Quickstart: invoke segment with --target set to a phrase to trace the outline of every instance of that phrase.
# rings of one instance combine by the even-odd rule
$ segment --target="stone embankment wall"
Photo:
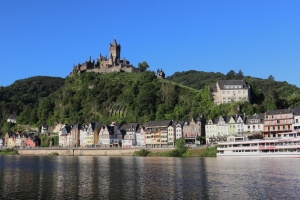
[[[58,149],[52,148],[48,148],[42,149],[44,148],[39,148],[37,149],[21,149],[18,151],[20,155],[50,155],[56,153],[61,156],[133,156],[135,151],[137,151],[141,149],[62,149],[56,148]],[[163,149],[165,148],[161,148],[157,149],[150,149],[150,151],[155,152],[160,152],[173,150],[171,148]]]

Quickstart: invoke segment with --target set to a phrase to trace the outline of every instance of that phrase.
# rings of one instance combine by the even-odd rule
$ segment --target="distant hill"
[[[292,107],[296,107],[300,105],[300,88],[297,87],[286,82],[282,82],[276,81],[272,78],[266,79],[257,78],[249,76],[244,76],[242,72],[237,73],[232,70],[226,74],[219,73],[190,70],[185,72],[177,72],[166,78],[168,80],[184,85],[197,89],[201,89],[208,85],[215,84],[219,80],[242,79],[249,83],[251,87],[251,95],[252,104],[257,104],[258,111],[263,112],[267,110],[278,109]]]

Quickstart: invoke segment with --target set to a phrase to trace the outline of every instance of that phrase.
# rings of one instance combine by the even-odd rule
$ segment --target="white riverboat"
[[[269,157],[300,157],[300,133],[294,132],[290,132],[288,133],[279,133],[277,138],[271,138],[256,140],[246,140],[242,137],[233,137],[229,138],[227,142],[219,142],[217,149],[217,157],[230,156],[246,156]]]

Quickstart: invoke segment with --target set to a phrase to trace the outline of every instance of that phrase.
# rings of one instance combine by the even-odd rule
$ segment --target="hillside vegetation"
[[[212,102],[209,90],[197,90],[166,81],[157,79],[153,72],[131,73],[120,72],[107,74],[85,73],[67,78],[64,86],[53,94],[46,98],[43,98],[40,102],[38,111],[40,123],[45,122],[51,123],[55,122],[70,123],[98,121],[109,123],[112,121],[123,122],[138,122],[143,123],[151,120],[174,119],[186,119],[197,116],[206,110],[205,101]],[[203,104],[199,105],[202,100]]]
[[[10,129],[12,125],[5,122],[10,115],[15,114],[18,116],[18,122],[22,124],[35,124],[38,120],[38,112],[39,99],[46,97],[54,92],[64,84],[64,79],[57,77],[38,76],[25,79],[15,81],[12,85],[5,87],[0,87],[0,126],[3,132],[8,131],[5,129]]]
[[[110,123],[114,121],[121,123],[136,122],[143,123],[155,120],[188,120],[203,115],[207,118],[239,114],[249,115],[272,109],[300,106],[299,88],[286,82],[278,82],[273,79],[261,79],[250,77],[244,77],[242,73],[229,72],[228,74],[199,72],[195,71],[178,72],[164,80],[157,79],[153,72],[146,71],[142,73],[133,73],[117,72],[105,74],[89,73],[78,74],[65,79],[50,77],[34,77],[18,81],[7,87],[0,87],[0,106],[1,132],[19,128],[5,122],[9,115],[16,114],[18,123],[39,126],[45,123],[51,125],[56,122],[72,124],[97,121],[103,123]],[[210,85],[221,79],[245,79],[251,86],[253,104],[238,102],[219,105],[214,105]]]

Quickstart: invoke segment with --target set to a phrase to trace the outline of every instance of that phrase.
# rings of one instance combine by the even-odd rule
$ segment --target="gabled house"
[[[17,120],[17,117],[14,113],[12,116],[11,114],[7,120],[7,122],[12,123],[17,123],[16,118]]]
[[[37,133],[28,133],[28,136],[26,142],[26,146],[29,147],[35,147],[40,146],[40,138],[39,138]]]
[[[218,133],[217,130],[218,118],[215,119],[211,118],[211,120],[210,118],[205,126],[205,130],[206,144],[211,144],[216,143]]]
[[[229,135],[228,132],[228,122],[229,118],[225,116],[221,116],[218,121],[217,126],[217,136],[221,137],[225,137],[223,136],[227,137]]]
[[[70,135],[70,131],[72,127],[70,125],[66,124],[64,124],[61,128],[58,134],[59,136],[59,146],[62,147],[69,147],[70,145],[70,136],[68,140],[68,136]]]
[[[138,130],[136,134],[136,138],[137,146],[144,147],[145,145],[145,141],[146,141],[145,137],[146,133],[145,135],[145,128],[141,126],[138,128]]]
[[[258,133],[262,133],[264,130],[264,114],[262,113],[260,114],[255,114],[252,116],[247,116],[245,120],[244,127],[244,132],[247,133],[253,134],[253,133],[257,134]]]
[[[87,132],[89,125],[85,124],[83,124],[80,129],[79,135],[80,141],[80,147],[85,148],[87,144]]]
[[[243,116],[235,115],[237,116],[236,119],[236,133],[239,135],[244,133],[244,130],[246,118],[245,113]]]
[[[5,143],[5,147],[9,148],[13,148],[15,146],[16,138],[16,134],[13,132],[7,132],[5,135],[5,141],[4,139]]]
[[[146,137],[146,147],[167,147],[168,145],[168,128],[172,121],[170,120],[166,120],[162,121],[154,121],[148,122],[146,126],[145,125]]]
[[[72,142],[70,144],[71,147],[79,147],[80,145],[80,131],[81,125],[79,124],[75,124],[72,128],[70,132],[71,140]]]
[[[231,135],[232,136],[236,134],[236,125],[235,116],[230,116],[228,122],[228,135]]]
[[[137,144],[136,136],[139,126],[139,124],[137,123],[130,123],[123,125],[120,129],[122,133],[123,131],[124,135],[124,139],[122,141],[122,148],[131,148],[136,146]]]
[[[185,138],[186,142],[186,143],[193,144],[200,144],[200,142],[201,141],[197,140],[200,136],[205,136],[205,118],[202,116],[200,116],[195,122],[193,118],[191,121],[186,121],[183,126],[183,137]]]
[[[182,129],[184,122],[183,121],[179,121],[176,123],[175,134],[175,141],[183,137],[183,127]]]
[[[168,145],[173,145],[174,147],[175,143],[175,137],[176,139],[175,135],[176,131],[176,127],[177,121],[172,121],[170,125],[168,127]]]
[[[17,132],[16,134],[16,138],[15,147],[23,148],[26,147],[26,143],[28,135],[26,134],[28,133],[22,132]]]
[[[48,133],[48,125],[47,124],[43,124],[41,128],[41,133],[43,134]]]
[[[92,122],[94,123],[89,123],[88,127],[86,131],[87,131],[86,140],[86,146],[93,147],[96,145],[97,145],[99,138],[98,140],[100,129],[101,129],[101,125],[97,122]]]
[[[105,124],[101,125],[101,130],[100,128],[98,144],[102,148],[113,148],[117,147],[117,148],[121,147],[122,143],[122,137],[123,137],[119,126],[117,123],[113,122],[112,123],[110,126]]]

